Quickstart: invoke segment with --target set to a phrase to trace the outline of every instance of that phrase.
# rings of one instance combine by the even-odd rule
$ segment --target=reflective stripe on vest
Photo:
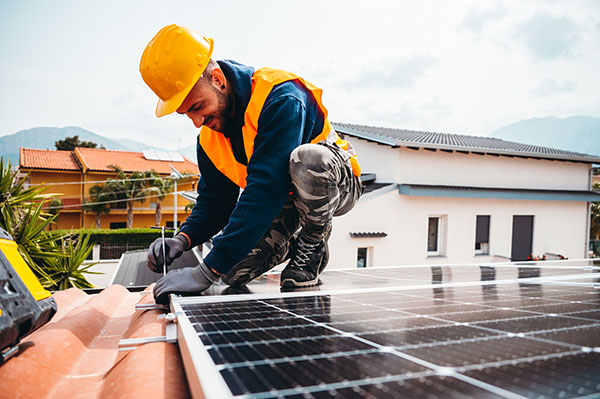
[[[321,100],[322,90],[318,88],[301,78],[289,72],[268,68],[256,70],[252,77],[252,90],[250,99],[244,115],[244,124],[242,128],[242,133],[245,153],[249,163],[253,152],[254,141],[257,134],[258,120],[265,102],[273,87],[286,81],[297,80],[310,90],[324,116],[323,130],[310,143],[317,143],[323,141],[335,142],[341,148],[349,153],[351,165],[355,176],[360,176],[360,168],[356,155],[348,142],[341,139],[333,129],[327,117],[328,113]],[[242,188],[246,187],[247,167],[236,160],[229,139],[222,134],[203,125],[200,131],[199,142],[205,152],[216,168],[237,185]]]

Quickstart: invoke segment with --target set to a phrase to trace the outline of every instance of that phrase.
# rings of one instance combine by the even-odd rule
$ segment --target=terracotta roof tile
[[[87,295],[82,290],[71,289],[53,294],[59,308],[53,320],[21,341],[21,351],[0,368],[0,380],[2,384],[0,398],[131,398],[135,397],[170,398],[188,398],[189,394],[180,356],[176,345],[161,342],[142,345],[131,351],[118,352],[119,339],[161,336],[165,335],[163,319],[156,319],[162,313],[157,310],[135,311],[135,303],[154,303],[151,295],[143,296],[139,293],[130,293],[122,286],[114,285],[95,295]]]
[[[82,169],[72,151],[47,150],[22,148],[20,150],[20,168],[48,169],[55,170],[69,170],[78,171]]]
[[[144,171],[152,169],[161,174],[171,174],[170,164],[182,173],[198,174],[198,168],[196,164],[184,157],[184,162],[165,161],[153,160],[147,160],[142,152],[116,151],[103,149],[85,148],[76,148],[75,153],[87,169],[93,171],[113,171],[111,165],[119,166],[125,172]]]

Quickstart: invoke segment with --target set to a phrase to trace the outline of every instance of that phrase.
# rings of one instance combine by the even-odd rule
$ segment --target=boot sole
[[[280,285],[283,287],[306,287],[319,285],[320,281],[318,277],[313,280],[307,281],[303,281],[299,282],[292,279],[286,279],[282,280]]]

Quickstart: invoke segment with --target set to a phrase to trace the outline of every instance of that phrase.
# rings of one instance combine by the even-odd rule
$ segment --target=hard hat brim
[[[202,74],[203,70],[194,81],[191,85],[184,90],[178,93],[168,100],[164,101],[159,98],[156,108],[155,113],[157,117],[161,117],[172,113],[176,111],[182,104],[189,93],[195,85]]]

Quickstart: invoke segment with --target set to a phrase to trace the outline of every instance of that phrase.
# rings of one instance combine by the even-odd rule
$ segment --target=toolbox
[[[49,291],[44,289],[18,251],[18,246],[11,236],[0,228],[0,366],[9,358],[18,352],[20,340],[48,322],[56,312],[57,306]]]

